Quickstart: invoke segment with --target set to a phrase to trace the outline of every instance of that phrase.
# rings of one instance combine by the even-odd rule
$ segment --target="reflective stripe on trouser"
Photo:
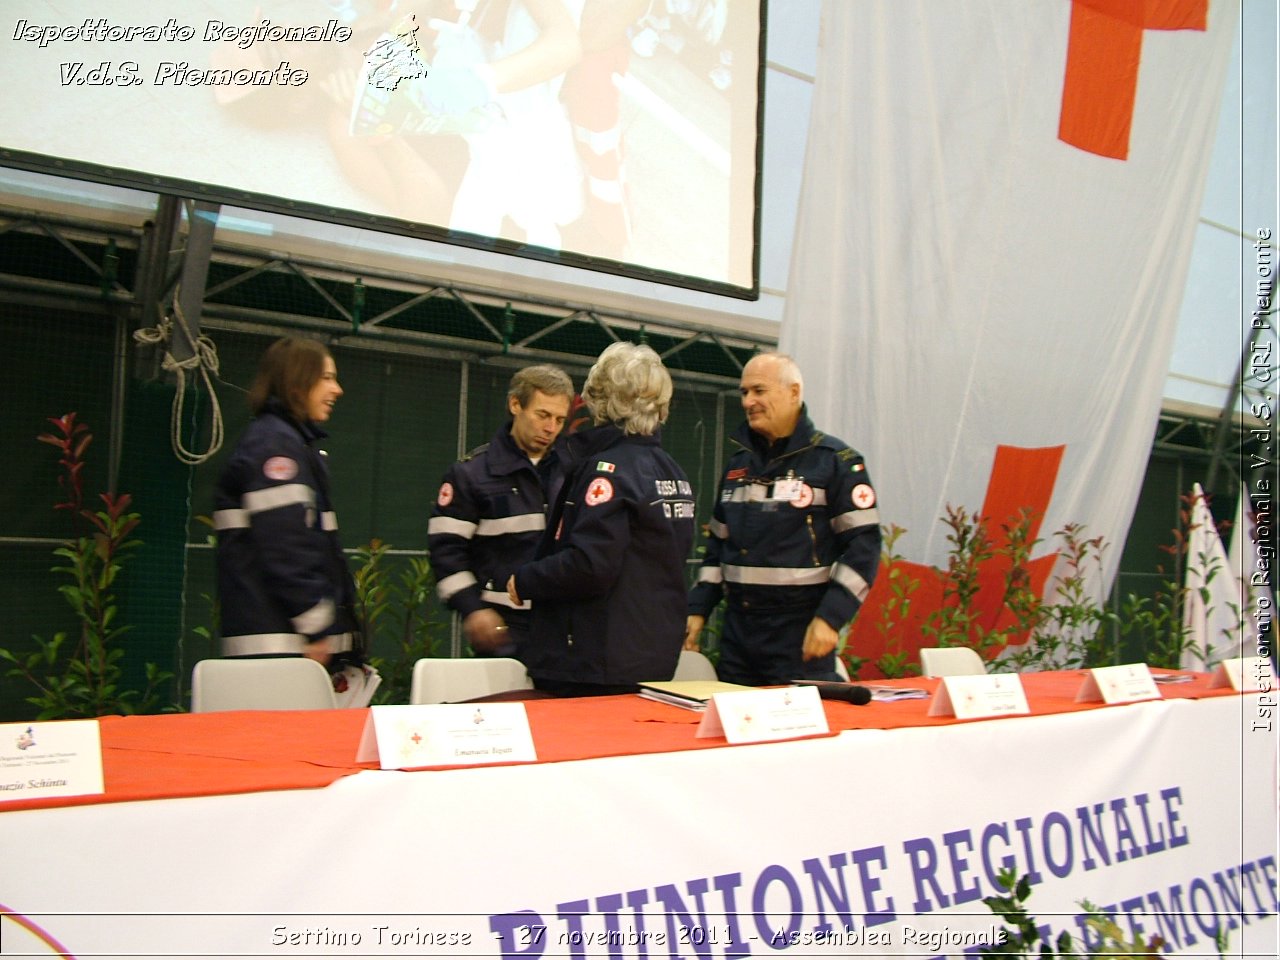
[[[310,641],[306,635],[292,633],[264,633],[221,638],[222,656],[233,657],[271,655],[304,655]],[[326,636],[331,653],[340,653],[350,651],[353,645],[353,639],[350,633]]]

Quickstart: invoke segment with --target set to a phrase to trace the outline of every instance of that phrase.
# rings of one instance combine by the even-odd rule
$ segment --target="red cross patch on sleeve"
[[[614,493],[612,485],[608,479],[603,477],[596,477],[589,485],[584,499],[588,506],[594,506],[609,501]]]
[[[275,456],[267,460],[263,466],[263,473],[268,479],[281,482],[293,479],[298,473],[298,465],[293,459],[283,456]]]

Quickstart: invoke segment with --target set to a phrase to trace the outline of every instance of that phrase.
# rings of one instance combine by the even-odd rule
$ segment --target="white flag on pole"
[[[1193,485],[1193,500],[1185,566],[1183,622],[1187,641],[1180,664],[1183,669],[1207,670],[1222,660],[1242,656],[1243,643],[1241,585],[1229,560],[1200,484]]]

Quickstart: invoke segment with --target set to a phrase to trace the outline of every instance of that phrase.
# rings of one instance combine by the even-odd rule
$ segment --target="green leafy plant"
[[[986,659],[1012,640],[1031,635],[1043,618],[1042,601],[1031,587],[1030,556],[1039,539],[1032,536],[1034,516],[1028,511],[1021,511],[1013,522],[1002,526],[1003,538],[999,546],[994,542],[985,517],[948,504],[944,521],[950,530],[947,539],[950,545],[941,605],[931,613],[920,629],[929,646],[967,646],[973,648]],[[975,602],[982,585],[982,573],[988,565],[997,560],[1004,561],[1003,587],[999,602],[1000,609],[1013,615],[1001,625],[984,623]]]
[[[354,573],[357,613],[364,636],[371,650],[375,637],[395,629],[394,656],[370,656],[370,663],[379,673],[381,681],[375,700],[379,703],[407,703],[409,698],[413,666],[419,658],[443,655],[446,639],[444,626],[437,618],[435,580],[428,557],[409,557],[397,580],[390,566],[391,546],[375,539],[355,551],[356,568]]]
[[[882,554],[878,577],[886,580],[889,590],[889,597],[880,608],[875,627],[882,637],[884,653],[876,659],[875,665],[887,679],[906,676],[915,665],[910,662],[909,654],[902,650],[898,624],[906,620],[910,612],[913,594],[920,584],[919,580],[909,575],[896,550],[896,543],[906,531],[895,523],[882,527]],[[850,677],[857,677],[866,659],[855,655],[850,647],[845,645],[840,654],[847,667]]]
[[[1113,656],[1106,631],[1118,620],[1105,606],[1105,597],[1101,595],[1102,565],[1106,544],[1103,537],[1087,537],[1083,525],[1068,523],[1053,535],[1058,547],[1058,574],[1052,586],[1052,597],[1026,609],[1034,615],[1022,617],[1021,622],[1030,628],[1029,643],[1008,650],[995,659],[993,667],[998,670],[1017,671],[1080,668],[1107,664]]]
[[[356,613],[362,632],[368,643],[376,636],[380,624],[390,608],[392,590],[385,559],[391,546],[374,537],[369,543],[356,549],[354,555],[356,565],[353,577],[355,583]]]
[[[919,628],[927,646],[971,646],[988,660],[996,650],[994,669],[1014,671],[1087,668],[1112,664],[1135,654],[1153,666],[1178,668],[1193,641],[1184,622],[1184,610],[1192,595],[1180,582],[1187,562],[1194,559],[1204,573],[1196,597],[1212,610],[1213,579],[1229,574],[1207,556],[1189,557],[1189,544],[1196,527],[1194,517],[1195,495],[1184,495],[1172,544],[1160,547],[1172,558],[1173,573],[1160,569],[1161,580],[1153,595],[1127,594],[1113,610],[1101,590],[1107,545],[1102,537],[1089,537],[1081,524],[1068,523],[1053,534],[1060,562],[1048,596],[1042,599],[1031,587],[1031,553],[1038,541],[1031,536],[1033,516],[1025,511],[1004,528],[998,546],[988,532],[986,519],[961,507],[947,506],[948,556],[941,603]],[[992,561],[1002,561],[1005,570],[998,625],[983,623],[975,602],[982,587],[982,569]],[[902,585],[884,605],[877,627],[888,640],[897,624],[905,620],[910,599]],[[902,676],[892,651],[876,663],[887,676]],[[1231,620],[1241,623],[1240,604],[1228,602]],[[904,531],[895,527],[888,530],[885,542],[896,541]],[[892,558],[886,557],[887,576],[893,577]],[[1224,629],[1228,642],[1234,631]]]
[[[1212,584],[1217,577],[1229,575],[1221,563],[1204,554],[1190,556],[1191,536],[1198,527],[1194,517],[1195,493],[1181,496],[1178,526],[1171,531],[1173,542],[1159,547],[1170,559],[1173,570],[1167,570],[1163,564],[1157,568],[1161,578],[1153,594],[1145,597],[1131,592],[1121,601],[1120,609],[1114,620],[1119,648],[1144,650],[1144,658],[1150,665],[1175,669],[1181,666],[1185,655],[1190,651],[1207,665],[1213,657],[1213,638],[1208,638],[1206,650],[1198,649],[1185,621],[1185,610],[1192,597],[1191,589],[1182,584],[1188,562],[1195,562],[1203,572],[1203,582],[1196,589],[1196,598],[1204,604],[1209,615],[1214,612]],[[1227,611],[1234,626],[1225,628],[1222,639],[1229,644],[1243,627],[1243,612],[1239,602],[1227,601]],[[1227,524],[1220,524],[1217,531],[1222,534]]]
[[[1124,957],[1135,958],[1160,956],[1164,941],[1157,935],[1145,941],[1135,933],[1129,940],[1113,919],[1088,900],[1080,901],[1086,928],[1093,935],[1086,944],[1080,944],[1067,929],[1051,940],[1051,931],[1047,925],[1042,925],[1027,910],[1026,903],[1032,891],[1029,875],[1017,879],[1014,867],[1000,869],[996,882],[1005,891],[1005,895],[985,897],[982,902],[1006,925],[1004,940],[999,943],[983,945],[976,950],[981,956],[1014,959],[1044,958]]]
[[[130,510],[131,496],[112,492],[99,494],[102,509],[85,508],[83,486],[84,456],[93,436],[73,412],[50,420],[57,432],[41,434],[37,439],[58,449],[62,471],[58,478],[62,499],[54,508],[71,516],[75,534],[52,552],[64,562],[50,570],[67,578],[58,588],[79,622],[78,636],[68,644],[68,632],[58,632],[48,639],[35,635],[36,650],[20,658],[8,649],[0,649],[0,659],[13,665],[7,675],[27,681],[37,691],[25,701],[38,709],[35,719],[94,717],[112,713],[129,714],[153,710],[158,701],[157,688],[172,676],[149,662],[145,668],[146,686],[143,692],[122,687],[123,640],[130,627],[119,622],[115,584],[126,560],[142,542],[131,537],[141,518]]]
[[[931,646],[973,646],[981,652],[981,648],[976,641],[979,628],[974,602],[980,587],[980,570],[994,555],[984,518],[977,514],[970,515],[965,508],[947,504],[944,522],[948,528],[948,562],[940,607],[930,613],[920,630]]]

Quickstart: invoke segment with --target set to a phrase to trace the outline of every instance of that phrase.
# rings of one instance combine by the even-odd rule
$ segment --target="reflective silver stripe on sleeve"
[[[831,576],[831,569],[827,567],[810,567],[796,568],[774,567],[758,567],[727,564],[722,564],[723,575],[726,582],[748,585],[779,586],[797,586],[816,585],[828,582]]]
[[[244,493],[241,500],[242,507],[250,513],[255,513],[278,508],[296,505],[315,506],[315,491],[305,484],[287,484]]]
[[[305,650],[308,642],[306,637],[299,634],[278,633],[222,637],[221,647],[223,655],[228,657],[273,654],[302,654]]]
[[[335,605],[332,600],[324,599],[308,610],[291,618],[292,623],[298,632],[309,635],[316,635],[334,623],[335,615]]]
[[[708,526],[710,534],[715,537],[722,540],[727,540],[729,535],[729,530],[728,525],[714,518],[709,519]]]
[[[474,535],[477,527],[475,523],[451,517],[437,516],[429,519],[428,526],[428,536],[445,535],[451,535],[470,540]]]
[[[839,533],[866,526],[879,525],[878,510],[874,508],[849,511],[832,518],[831,525],[834,532]]]
[[[723,579],[722,571],[720,566],[704,566],[699,570],[698,579],[698,583],[711,583],[715,584],[722,583]]]
[[[323,511],[321,514],[321,529],[325,531],[338,531],[338,526],[336,512],[332,511]]]
[[[539,531],[544,530],[546,526],[546,519],[543,513],[530,513],[502,518],[480,520],[476,532],[477,536],[497,536],[506,534]]]
[[[476,584],[476,579],[473,573],[464,570],[446,577],[437,583],[437,591],[442,601],[447,601],[454,595],[460,591]]]
[[[838,562],[833,565],[831,572],[832,579],[850,592],[860,602],[864,602],[869,592],[870,587],[861,575],[845,564]]]
[[[237,509],[225,509],[215,511],[213,517],[215,530],[244,529],[250,527],[250,515],[247,510]]]
[[[524,601],[519,604],[513,603],[507,593],[489,590],[481,590],[481,596],[484,601],[492,605],[522,610],[529,610],[533,607],[531,601]]]

